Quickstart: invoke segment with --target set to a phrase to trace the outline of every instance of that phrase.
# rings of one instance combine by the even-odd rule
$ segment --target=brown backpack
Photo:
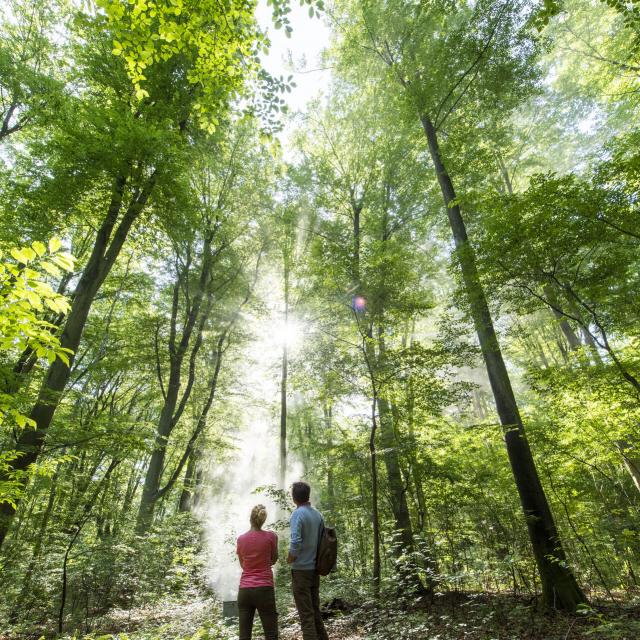
[[[335,569],[337,558],[337,536],[335,528],[329,527],[325,527],[323,522],[320,532],[316,562],[316,570],[321,576],[325,576]]]

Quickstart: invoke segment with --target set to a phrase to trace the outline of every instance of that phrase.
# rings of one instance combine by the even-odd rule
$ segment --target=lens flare
[[[359,295],[352,298],[352,305],[353,309],[357,312],[361,312],[365,311],[366,307],[366,299],[362,296]]]

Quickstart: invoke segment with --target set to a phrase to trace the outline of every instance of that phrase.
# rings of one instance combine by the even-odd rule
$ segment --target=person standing
[[[292,486],[292,497],[296,507],[290,519],[291,540],[287,561],[291,566],[293,594],[301,625],[303,640],[328,640],[328,636],[321,616],[319,598],[320,576],[316,568],[316,560],[320,537],[324,524],[322,516],[310,503],[310,486],[303,482],[295,482]]]
[[[271,567],[278,560],[278,543],[276,533],[261,529],[267,517],[266,507],[260,504],[253,507],[250,517],[251,529],[237,538],[237,553],[242,570],[238,594],[239,632],[239,640],[251,640],[255,612],[258,611],[266,640],[278,640],[278,614],[276,609],[274,583]]]

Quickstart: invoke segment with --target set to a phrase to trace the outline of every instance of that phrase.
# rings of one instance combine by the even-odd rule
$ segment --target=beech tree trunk
[[[350,195],[350,203],[352,212],[353,236],[353,249],[352,266],[353,290],[356,295],[362,292],[360,290],[361,285],[360,278],[360,263],[361,241],[361,230],[360,226],[361,220],[361,214],[363,206],[362,202],[355,199],[355,188],[351,186]]]
[[[635,487],[640,493],[640,457],[633,453],[633,446],[628,441],[622,440],[616,440],[616,446],[622,457],[625,469],[626,469],[633,481]]]
[[[287,456],[287,396],[288,374],[288,352],[286,342],[282,347],[281,379],[280,392],[280,427],[279,450],[279,479],[280,489],[285,491]]]
[[[377,426],[376,411],[377,399],[375,393],[372,403],[371,428],[369,442],[371,473],[372,526],[373,540],[373,559],[372,576],[374,597],[378,598],[380,594],[381,562],[380,549],[380,530],[379,519],[378,496],[377,452],[375,440],[376,438]]]
[[[380,526],[379,513],[379,495],[376,438],[378,429],[377,411],[378,407],[378,389],[375,371],[375,356],[372,338],[373,326],[369,325],[367,332],[363,331],[357,318],[357,311],[354,305],[354,311],[362,341],[362,353],[368,372],[372,388],[371,421],[369,440],[370,466],[371,472],[371,515],[373,546],[373,554],[372,577],[374,598],[379,598],[381,582]],[[353,217],[353,249],[352,272],[354,293],[359,294],[361,289],[360,270],[361,219],[362,203],[355,200],[353,187],[350,193],[350,198]]]
[[[408,405],[407,410],[407,415],[409,446],[410,476],[413,483],[418,510],[418,531],[422,533],[428,542],[428,550],[426,547],[422,556],[427,573],[426,582],[427,590],[432,594],[434,586],[434,578],[438,572],[438,568],[434,552],[433,536],[424,529],[428,518],[427,503],[423,485],[423,479],[420,471],[417,453],[417,443],[415,433],[415,393],[412,367],[409,367],[406,384]],[[412,321],[411,332],[409,336],[408,345],[412,351],[414,345],[415,317]],[[482,412],[478,391],[474,388],[474,405],[477,404],[478,410]],[[407,346],[406,339],[403,339],[403,347]]]
[[[239,316],[241,310],[251,296],[257,277],[262,251],[259,253],[253,282],[231,319],[221,331],[217,340],[214,371],[208,383],[208,395],[186,449],[173,472],[162,488],[161,483],[169,438],[182,415],[193,388],[195,378],[197,357],[203,341],[203,332],[210,315],[213,302],[213,294],[210,281],[213,258],[211,251],[213,234],[205,237],[202,262],[197,289],[190,304],[179,342],[176,335],[179,300],[179,293],[182,288],[180,277],[175,284],[169,344],[170,366],[169,378],[166,390],[162,387],[165,400],[158,425],[154,447],[147,470],[137,518],[136,533],[140,536],[148,531],[152,523],[156,505],[174,486],[195,447],[198,438],[206,426],[208,414],[214,399],[223,356],[228,346],[228,338]],[[178,394],[181,384],[183,362],[191,343],[188,365],[187,382],[178,402]],[[196,492],[198,483],[198,474],[196,474]],[[220,254],[220,246],[215,254]],[[195,340],[191,341],[195,330]]]
[[[491,315],[477,269],[474,251],[468,240],[466,229],[453,185],[440,153],[436,130],[428,116],[421,114],[420,118],[427,138],[430,153],[447,212],[455,243],[463,281],[500,420],[503,427],[508,456],[520,499],[541,581],[544,601],[548,606],[574,612],[586,599],[567,563],[565,553],[532,455],[493,324]]]
[[[279,450],[279,484],[282,491],[286,490],[285,484],[286,480],[287,458],[287,403],[288,381],[288,353],[287,338],[290,295],[290,272],[292,253],[292,247],[286,244],[283,249],[282,255],[283,261],[284,311],[284,321],[285,335],[283,336],[281,370],[280,399],[280,427]]]
[[[550,285],[544,286],[544,292],[546,297],[551,304],[551,309],[568,344],[570,351],[574,351],[580,347],[581,343],[579,338],[569,323],[565,315],[560,308],[558,300],[554,290]]]
[[[406,494],[406,488],[402,477],[398,453],[398,444],[394,434],[394,428],[391,408],[385,399],[378,398],[379,418],[380,442],[383,450],[383,458],[387,472],[387,479],[396,529],[399,534],[399,544],[397,549],[398,555],[413,551],[413,535]]]
[[[213,261],[212,250],[213,233],[209,232],[205,238],[202,251],[202,260],[196,290],[186,312],[186,320],[179,339],[176,337],[180,302],[180,293],[188,284],[190,274],[188,268],[178,273],[174,286],[169,343],[169,374],[164,395],[164,401],[159,418],[154,445],[147,470],[137,519],[136,532],[140,535],[148,531],[152,521],[156,502],[166,493],[160,486],[169,439],[182,414],[193,388],[197,355],[202,344],[202,335],[212,304],[212,294],[209,280]],[[183,364],[189,350],[187,382],[181,395],[180,390],[183,380]]]
[[[327,467],[327,509],[333,520],[335,509],[335,495],[334,472],[333,464],[329,463]],[[327,446],[330,452],[333,446],[332,429],[332,405],[328,402],[323,402],[323,410],[325,427],[327,431]]]
[[[190,512],[192,505],[192,499],[195,487],[196,467],[196,457],[194,451],[189,457],[185,475],[183,489],[180,496],[178,510],[182,513]]]
[[[166,398],[161,413],[157,429],[153,451],[147,468],[139,510],[136,531],[139,535],[144,534],[150,527],[156,503],[159,497],[160,484],[169,438],[175,425],[173,418],[178,399],[178,394],[180,386],[181,360],[180,364],[172,363]]]
[[[160,484],[168,439],[164,441],[164,445],[160,450],[156,449],[156,461],[161,460],[158,468],[158,462],[151,473],[151,462],[148,468],[138,516],[137,531],[140,534],[146,533],[151,524],[156,503],[172,489],[188,461],[194,461],[194,472],[195,470],[195,448],[199,437],[205,429],[208,417],[215,395],[225,347],[224,347],[231,325],[218,336],[214,371],[208,384],[208,394],[193,432],[183,454],[176,467],[164,486],[160,489]],[[182,495],[179,507],[181,511],[189,509],[182,509]],[[188,494],[191,499],[193,488]],[[154,460],[153,453],[150,462]]]
[[[424,587],[413,565],[406,565],[405,560],[409,558],[413,562],[414,543],[412,526],[407,499],[407,489],[401,473],[400,458],[398,451],[398,441],[395,435],[393,413],[388,401],[384,397],[378,396],[380,442],[383,452],[383,458],[387,474],[387,481],[397,538],[393,540],[392,547],[393,553],[399,561],[405,562],[399,569],[407,586],[417,593],[424,593]],[[382,326],[378,326],[378,352],[379,364],[384,366],[385,348]]]

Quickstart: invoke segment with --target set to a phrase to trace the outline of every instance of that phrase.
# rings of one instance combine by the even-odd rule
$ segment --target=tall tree
[[[504,434],[508,454],[543,587],[546,605],[573,610],[586,599],[568,566],[552,513],[536,468],[478,272],[474,249],[469,240],[460,202],[447,164],[452,156],[462,154],[460,134],[481,126],[490,127],[526,97],[535,78],[533,59],[536,51],[535,36],[528,21],[531,11],[519,4],[488,1],[473,4],[429,2],[414,7],[401,2],[390,7],[367,1],[358,5],[359,19],[353,38],[371,48],[388,70],[388,78],[393,79],[422,127],[456,247],[456,255],[471,314],[482,352]],[[448,135],[446,152],[441,149],[440,137],[444,131]]]

